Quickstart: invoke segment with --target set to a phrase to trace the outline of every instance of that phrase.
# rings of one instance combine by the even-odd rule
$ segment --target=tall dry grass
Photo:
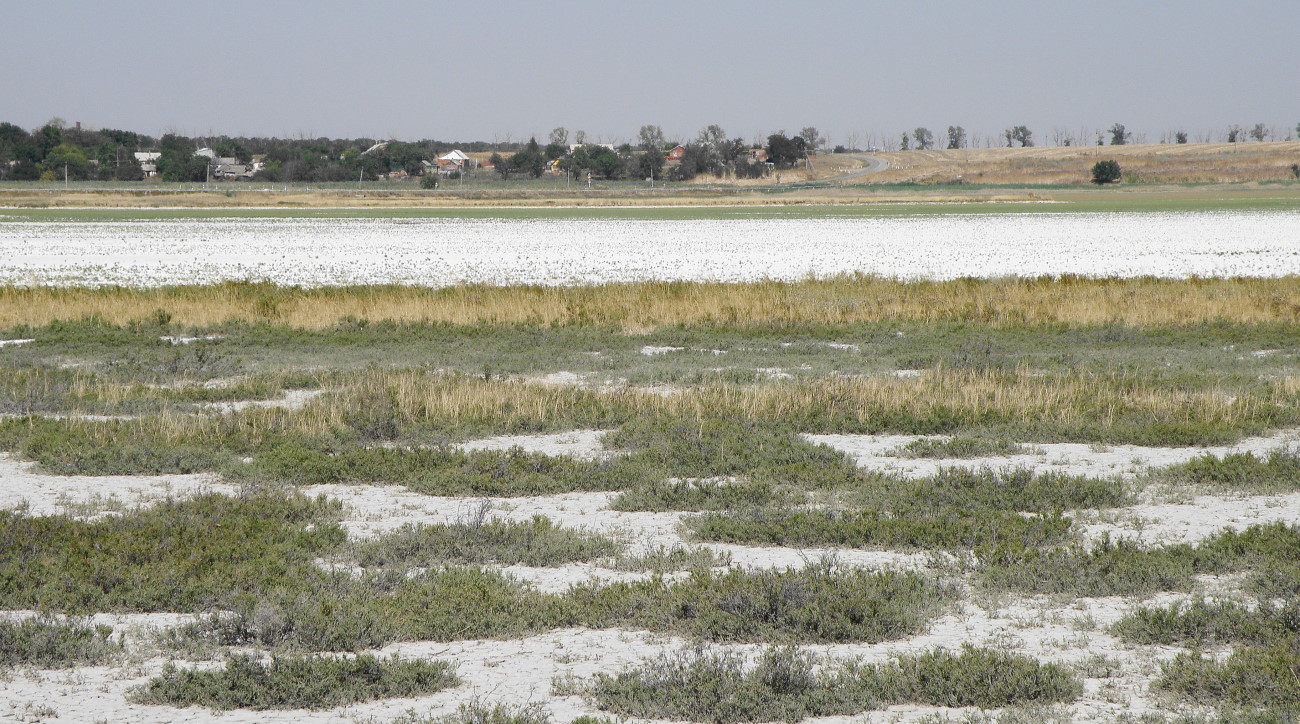
[[[338,433],[378,431],[395,437],[424,430],[455,437],[596,427],[613,428],[633,419],[662,414],[701,422],[701,436],[709,419],[726,418],[774,422],[801,432],[852,433],[895,431],[918,433],[997,428],[1035,440],[1078,439],[1157,444],[1191,444],[1232,439],[1246,432],[1277,426],[1294,417],[1297,399],[1289,382],[1255,394],[1233,396],[1216,389],[1181,389],[1128,373],[1043,375],[1027,368],[982,370],[935,368],[918,378],[877,377],[820,379],[752,386],[721,383],[685,389],[670,397],[632,388],[607,392],[427,372],[371,369],[334,379],[337,387],[298,410],[251,408],[219,417],[170,408],[135,419],[104,422],[78,418],[74,410],[66,423],[78,439],[94,446],[111,447],[125,440],[246,452],[281,439],[332,439]]]
[[[1065,147],[996,148],[891,152],[876,154],[887,158],[890,168],[870,177],[873,182],[909,182],[943,184],[955,182],[1010,185],[1067,184],[1090,185],[1091,166],[1100,160],[1116,160],[1121,166],[1126,180],[1148,183],[1235,183],[1295,180],[1291,167],[1300,155],[1300,141],[1260,143],[1132,144],[1121,146],[1082,145]]]
[[[1034,324],[1188,325],[1221,320],[1242,323],[1293,322],[1300,320],[1300,277],[1174,280],[1153,278],[1122,279],[1034,278],[906,282],[871,276],[853,275],[795,282],[768,281],[738,284],[690,282],[650,282],[570,287],[516,286],[459,286],[443,288],[388,286],[307,289],[240,283],[146,289],[109,289],[0,286],[0,327],[34,326],[95,316],[113,324],[152,319],[160,309],[177,325],[208,327],[236,321],[265,322],[301,328],[329,328],[347,319],[402,322],[559,325],[582,323],[612,325],[634,333],[672,325],[718,324],[743,326],[800,323],[835,324],[863,322],[976,322],[1001,327]]]

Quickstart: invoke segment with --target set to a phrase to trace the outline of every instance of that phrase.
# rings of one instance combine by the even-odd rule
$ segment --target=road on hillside
[[[888,162],[884,159],[879,157],[861,154],[843,154],[848,157],[864,161],[866,164],[863,168],[857,169],[829,180],[842,181],[853,180],[873,173],[877,173],[886,170],[889,166]]]
[[[853,154],[835,154],[855,159],[865,162],[865,166],[841,175],[829,177],[812,181],[801,182],[791,185],[802,187],[814,187],[840,184],[859,179],[870,174],[886,170],[890,166],[885,158],[863,154],[851,153]]]

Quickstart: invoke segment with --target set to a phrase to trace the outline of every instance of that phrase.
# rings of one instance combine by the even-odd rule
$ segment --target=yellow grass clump
[[[444,288],[388,286],[303,289],[262,284],[239,283],[147,289],[109,288],[0,287],[0,327],[35,326],[94,317],[116,325],[162,317],[185,326],[208,327],[236,321],[264,322],[309,329],[329,328],[347,320],[442,323],[465,325],[502,324],[560,325],[595,324],[617,326],[628,332],[642,332],[665,326],[711,324],[741,326],[875,322],[971,322],[1003,327],[1031,324],[1187,325],[1218,321],[1257,323],[1300,321],[1300,277],[1172,280],[1155,278],[1095,279],[1075,277],[905,282],[873,276],[853,275],[793,282],[768,281],[736,284],[692,282],[649,282],[570,287],[524,286],[460,286]]]

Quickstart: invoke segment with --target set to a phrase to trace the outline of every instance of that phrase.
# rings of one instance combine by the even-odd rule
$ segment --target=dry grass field
[[[1269,142],[1263,143],[1097,146],[1008,148],[917,151],[901,151],[873,154],[888,160],[891,168],[870,178],[879,183],[1056,185],[1089,183],[1091,167],[1100,160],[1115,160],[1121,165],[1125,184],[1191,184],[1262,182],[1298,179],[1291,166],[1300,162],[1300,142]]]

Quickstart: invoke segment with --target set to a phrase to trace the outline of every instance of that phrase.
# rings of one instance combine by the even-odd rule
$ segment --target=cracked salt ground
[[[1283,430],[1269,436],[1246,438],[1231,446],[1191,447],[1149,447],[1130,445],[1098,446],[1077,443],[1025,444],[1035,451],[1029,454],[956,459],[912,459],[889,454],[894,450],[917,440],[947,440],[946,436],[874,435],[803,435],[805,439],[816,444],[824,444],[847,453],[864,470],[894,473],[916,478],[934,475],[941,468],[961,467],[974,469],[985,468],[1027,467],[1037,472],[1051,472],[1098,477],[1117,475],[1130,478],[1154,468],[1184,463],[1206,454],[1222,457],[1227,454],[1249,452],[1259,456],[1300,444],[1300,430]]]

